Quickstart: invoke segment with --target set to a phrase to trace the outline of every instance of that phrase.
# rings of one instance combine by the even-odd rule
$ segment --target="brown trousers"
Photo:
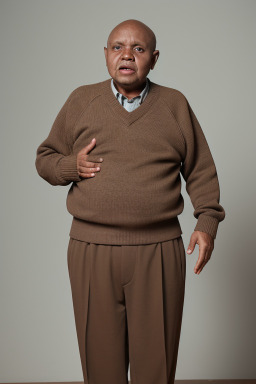
[[[182,320],[185,289],[186,265],[186,256],[182,236],[174,239],[162,242],[142,245],[109,245],[90,243],[70,238],[68,248],[67,257],[77,335],[84,380],[84,384],[128,384],[128,368],[130,363],[131,384],[174,384]]]

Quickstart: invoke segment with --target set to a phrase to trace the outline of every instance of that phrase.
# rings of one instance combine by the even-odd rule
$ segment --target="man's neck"
[[[132,84],[127,86],[119,85],[121,84],[117,83],[116,82],[113,78],[113,82],[115,86],[119,93],[123,94],[124,96],[128,98],[128,100],[129,100],[137,96],[139,96],[142,91],[146,86],[147,79],[145,79],[145,81],[137,87],[136,88],[132,88],[133,85]]]

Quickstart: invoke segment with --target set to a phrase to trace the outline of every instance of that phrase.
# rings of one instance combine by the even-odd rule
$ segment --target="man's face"
[[[145,82],[147,75],[151,69],[153,69],[159,55],[159,51],[152,51],[152,41],[146,30],[137,26],[124,26],[112,32],[109,38],[107,49],[105,46],[104,50],[107,68],[110,75],[116,83],[129,89],[132,89],[139,86]]]

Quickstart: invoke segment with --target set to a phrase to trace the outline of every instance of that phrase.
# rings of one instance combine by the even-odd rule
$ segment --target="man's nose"
[[[124,59],[129,60],[134,59],[134,57],[132,49],[128,48],[124,48],[122,56]]]

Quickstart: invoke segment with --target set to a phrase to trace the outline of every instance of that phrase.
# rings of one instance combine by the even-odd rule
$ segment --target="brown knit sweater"
[[[35,166],[39,175],[52,185],[67,185],[72,182],[67,195],[67,208],[73,219],[69,235],[73,238],[83,241],[101,244],[132,245],[154,243],[175,238],[183,234],[178,218],[184,207],[184,201],[181,192],[181,174],[186,182],[186,188],[194,208],[194,216],[197,220],[194,230],[206,232],[215,238],[220,220],[224,220],[225,211],[219,203],[220,193],[217,172],[207,141],[196,117],[186,97],[178,90],[160,85],[150,81],[150,90],[144,102],[132,112],[128,112],[116,99],[111,88],[111,78],[104,81],[77,87],[69,96],[57,116],[47,137],[37,149]],[[88,161],[97,161],[102,156],[101,171],[90,178],[81,178],[78,174],[76,164],[77,153],[96,137],[96,145],[89,154]]]

